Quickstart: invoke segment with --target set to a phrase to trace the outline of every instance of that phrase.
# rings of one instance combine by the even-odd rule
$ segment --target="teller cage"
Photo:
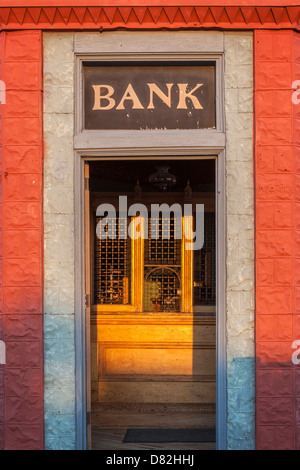
[[[129,449],[164,448],[164,438],[159,439],[160,432],[208,431],[213,435],[215,431],[216,371],[216,234],[215,211],[215,157],[184,157],[170,159],[98,160],[90,162],[86,174],[89,179],[88,190],[89,218],[86,229],[89,246],[88,272],[90,303],[90,369],[92,448],[107,449]],[[214,448],[213,438],[204,444],[200,440],[191,444],[185,438],[185,444],[178,444],[180,449]],[[156,433],[155,444],[142,439],[145,428]],[[129,429],[141,437],[129,444],[126,438]]]

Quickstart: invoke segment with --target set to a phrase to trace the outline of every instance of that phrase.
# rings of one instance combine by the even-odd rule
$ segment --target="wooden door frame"
[[[227,397],[226,376],[227,372],[226,345],[226,308],[225,281],[226,277],[225,226],[226,211],[225,202],[225,150],[218,148],[206,148],[190,149],[184,147],[173,149],[160,148],[134,149],[123,149],[114,150],[113,157],[111,151],[75,151],[75,158],[75,349],[76,371],[75,383],[76,405],[76,449],[86,449],[90,446],[87,430],[89,426],[89,386],[90,382],[89,369],[87,365],[89,345],[85,302],[86,245],[85,240],[85,175],[84,168],[86,162],[98,160],[131,160],[135,158],[143,157],[148,160],[154,160],[163,156],[164,159],[200,159],[215,158],[216,162],[216,204],[217,274],[217,290],[216,323],[217,332],[216,347],[216,414],[217,450],[226,450],[227,412]]]
[[[225,190],[225,149],[226,145],[224,95],[224,31],[114,31],[101,34],[94,32],[79,32],[74,34],[75,69],[75,130],[74,134],[75,182],[75,319],[76,401],[76,449],[83,449],[87,448],[86,435],[87,418],[86,413],[86,345],[85,292],[84,214],[84,161],[102,158],[150,158],[154,155],[167,158],[217,155],[216,186],[217,236],[217,391],[216,399],[217,405],[217,449],[226,449],[227,412],[226,363],[226,297],[225,293],[226,273],[225,231],[226,219]],[[199,130],[151,130],[123,131],[110,130],[88,131],[83,128],[83,62],[95,61],[102,62],[133,61],[137,63],[174,61],[184,63],[189,61],[196,62],[214,61],[216,65],[216,128]]]

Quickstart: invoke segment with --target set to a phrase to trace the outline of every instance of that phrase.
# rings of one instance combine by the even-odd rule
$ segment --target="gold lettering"
[[[187,92],[188,83],[184,84],[178,83],[179,93],[179,100],[178,104],[177,109],[187,109],[186,99],[189,98],[192,102],[195,109],[203,109],[199,101],[193,94],[196,90],[202,86],[204,85],[202,84],[198,84],[189,92]]]
[[[115,105],[115,100],[111,97],[114,93],[114,88],[108,85],[93,85],[92,87],[94,90],[94,105],[93,110],[108,110],[112,109]],[[108,104],[106,106],[102,106],[101,103],[102,99],[108,101]],[[102,94],[102,89],[107,90],[107,94]]]
[[[132,109],[144,109],[138,97],[131,84],[129,84],[124,93],[119,104],[115,109],[120,110],[125,109],[124,106],[124,101],[128,100],[132,101]]]
[[[168,91],[168,95],[162,92],[162,91],[156,84],[152,83],[147,83],[148,86],[150,90],[150,99],[148,107],[148,109],[154,109],[153,98],[154,92],[170,109],[171,107],[171,91],[173,84],[174,83],[168,83],[166,84]]]

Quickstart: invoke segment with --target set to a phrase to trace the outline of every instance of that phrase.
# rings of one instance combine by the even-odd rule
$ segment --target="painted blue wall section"
[[[74,345],[74,318],[70,315],[52,315],[46,314],[44,317],[44,332],[45,344],[44,348],[45,362],[45,395],[44,399],[45,413],[45,450],[71,450],[75,449],[75,417],[74,413],[75,401],[74,376],[75,376],[74,363],[75,352]]]
[[[71,450],[75,448],[75,347],[74,326],[75,322],[74,309],[74,180],[73,172],[74,162],[73,136],[74,132],[74,63],[73,32],[45,32],[43,36],[44,52],[44,111],[43,118],[45,149],[44,160],[44,300],[45,398],[45,449]]]
[[[255,450],[255,358],[234,358],[228,365],[227,379],[228,407],[227,450]]]
[[[224,32],[225,46],[225,107],[226,129],[226,282],[227,374],[227,449],[255,449],[255,443],[255,325],[255,268],[254,217],[253,150],[253,32]]]

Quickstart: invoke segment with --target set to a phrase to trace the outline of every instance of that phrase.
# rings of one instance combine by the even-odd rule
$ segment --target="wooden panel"
[[[190,314],[171,315],[161,314],[114,314],[102,314],[92,320],[92,352],[93,402],[105,402],[160,403],[164,401],[171,403],[215,403],[215,316],[194,316]]]
[[[224,148],[226,142],[225,133],[214,130],[201,130],[197,132],[194,130],[189,131],[175,130],[167,130],[160,134],[155,131],[128,131],[126,141],[126,145],[129,149],[128,154],[132,155],[135,148],[152,148],[154,141],[156,146],[162,149],[167,148],[182,147],[183,142],[188,142],[188,146],[193,149],[193,154],[202,153],[200,149],[207,148],[211,148],[212,142],[215,149]],[[74,148],[80,150],[85,148],[92,149],[101,149],[102,153],[105,149],[112,150],[112,141],[114,146],[112,153],[114,156],[117,148],[124,148],[124,131],[112,130],[96,132],[92,130],[87,130],[74,137]],[[182,152],[187,152],[186,147]]]
[[[112,402],[167,403],[215,403],[215,381],[211,382],[152,382],[148,381],[142,382],[116,381],[104,381],[92,383],[92,401]]]
[[[110,413],[112,414],[129,413],[140,414],[165,413],[167,412],[174,415],[182,413],[189,414],[215,414],[216,408],[215,404],[210,403],[194,404],[195,403],[190,404],[178,403],[180,404],[160,403],[110,403],[112,402],[102,403],[99,402],[92,405],[92,410],[96,412]]]
[[[92,341],[124,341],[124,338],[129,341],[162,342],[201,343],[215,345],[216,327],[216,323],[215,316],[194,316],[191,314],[181,314],[177,315],[171,314],[149,314],[121,315],[102,315],[94,316],[92,320]]]
[[[122,58],[125,53],[144,53],[150,56],[149,52],[154,53],[158,51],[168,53],[173,52],[177,53],[181,52],[188,57],[188,52],[207,53],[207,52],[216,53],[222,53],[224,49],[223,32],[217,31],[201,31],[201,40],[199,40],[199,33],[191,31],[177,31],[175,32],[155,31],[155,33],[144,31],[136,31],[132,34],[128,34],[128,32],[118,31],[116,32],[106,32],[105,37],[96,32],[75,33],[75,38],[74,47],[76,53],[87,54],[100,53],[120,54]]]
[[[118,341],[123,342],[125,337],[130,342],[134,341],[153,342],[172,342],[176,343],[181,342],[181,344],[194,342],[197,343],[215,345],[215,325],[182,325],[178,326],[174,325],[160,325],[154,324],[146,326],[142,325],[92,325],[92,342],[97,342],[101,338],[102,342]]]
[[[100,348],[98,365],[100,372],[100,378],[110,374],[123,375],[139,375],[143,374],[156,375],[213,375],[215,372],[215,352],[214,348],[203,348],[190,344],[184,345],[173,343],[175,344],[135,343],[99,343]]]
[[[145,422],[149,428],[214,428],[216,423],[215,418],[215,410],[213,405],[185,404],[153,404],[119,403],[115,404],[107,403],[103,403],[93,408],[92,415],[92,426],[107,428],[114,428],[145,427]]]

